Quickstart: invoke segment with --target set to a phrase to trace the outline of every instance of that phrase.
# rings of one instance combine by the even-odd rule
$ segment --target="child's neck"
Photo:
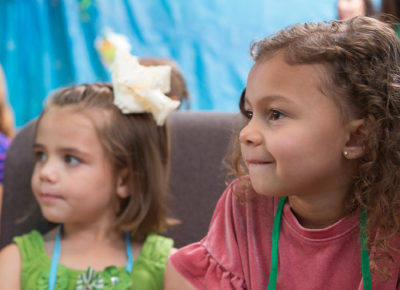
[[[63,227],[63,232],[62,237],[64,240],[75,239],[84,240],[90,242],[112,241],[111,242],[122,239],[122,235],[115,232],[110,227],[98,226],[89,225],[91,226],[85,226],[79,225],[79,226],[72,224],[64,224]]]
[[[297,196],[289,196],[289,203],[292,210],[299,222],[303,227],[313,229],[324,228],[329,226],[335,223],[342,218],[347,214],[345,207],[345,203],[344,196],[339,198],[337,196],[333,196],[333,198],[300,198]]]
[[[64,224],[61,239],[61,247],[59,263],[72,269],[85,270],[90,266],[97,271],[104,270],[105,267],[112,265],[119,267],[124,267],[127,261],[126,246],[126,241],[123,234],[112,231],[109,227],[103,228],[94,226],[88,227],[80,225],[79,227],[71,224]],[[54,248],[54,240],[56,235],[57,229],[45,236],[45,250],[51,258]],[[141,248],[141,244],[131,242],[131,246],[134,258],[139,255]]]

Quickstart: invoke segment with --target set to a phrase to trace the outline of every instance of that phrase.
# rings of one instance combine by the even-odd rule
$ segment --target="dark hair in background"
[[[56,91],[49,100],[38,121],[38,128],[42,116],[53,107],[73,107],[79,112],[81,111],[92,120],[103,148],[115,171],[128,170],[128,188],[130,196],[124,200],[115,195],[114,204],[117,218],[114,227],[116,231],[125,232],[131,232],[134,239],[141,240],[148,234],[164,231],[169,225],[167,206],[169,171],[169,143],[167,126],[157,126],[153,116],[149,113],[122,114],[119,108],[113,104],[113,87],[109,84],[94,83],[69,87]]]
[[[373,4],[371,0],[364,0],[365,10],[365,16],[373,16],[375,12]]]
[[[289,64],[322,64],[328,72],[321,77],[322,88],[325,94],[334,98],[341,109],[345,120],[352,116],[363,119],[367,134],[365,141],[365,152],[358,162],[358,170],[353,180],[351,194],[348,199],[347,206],[349,212],[364,206],[368,211],[367,229],[369,242],[369,250],[374,249],[371,253],[371,269],[388,277],[390,274],[387,268],[381,267],[379,261],[392,261],[391,250],[399,250],[392,241],[399,238],[400,228],[400,79],[400,43],[395,33],[387,24],[369,17],[356,17],[347,21],[333,21],[325,23],[296,25],[280,31],[272,37],[255,42],[252,47],[251,54],[256,63],[272,58],[277,53],[281,53]],[[241,178],[246,173],[238,146],[240,142],[236,141],[231,158],[232,172]],[[242,114],[246,116],[244,109],[245,90],[239,103]],[[248,185],[243,177],[242,195]]]
[[[396,0],[382,0],[381,4],[381,8],[380,12],[379,17],[382,21],[389,23],[392,27],[393,29],[397,30],[398,25],[400,20],[400,3]]]
[[[381,5],[381,11],[379,11],[386,14],[390,14],[398,18],[400,18],[400,3],[396,0],[382,0]]]

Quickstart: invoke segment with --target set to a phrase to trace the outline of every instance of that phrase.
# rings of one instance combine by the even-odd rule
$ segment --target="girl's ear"
[[[116,183],[116,190],[118,197],[122,198],[123,199],[128,197],[129,196],[128,181],[128,170],[126,169],[122,170],[121,170],[117,176]]]
[[[357,159],[363,156],[364,152],[364,144],[367,134],[367,132],[364,126],[364,119],[356,119],[348,122],[348,134],[345,146],[343,150],[343,153],[346,159]]]

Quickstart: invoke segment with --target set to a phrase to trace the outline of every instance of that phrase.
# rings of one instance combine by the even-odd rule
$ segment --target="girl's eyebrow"
[[[40,148],[44,147],[42,144],[38,143],[34,143],[32,147],[33,149]]]
[[[257,103],[261,103],[261,104],[265,103],[269,103],[275,101],[279,101],[287,103],[292,103],[294,102],[285,97],[281,95],[264,95],[266,96],[262,96],[258,101],[257,99]],[[244,103],[248,105],[251,105],[250,101],[245,97],[244,98]]]
[[[287,98],[281,95],[265,95],[267,96],[263,96],[260,100],[260,102],[271,101],[282,101],[290,103],[291,101]]]
[[[62,152],[77,154],[85,154],[85,152],[75,148],[71,147],[66,147],[64,148],[60,148],[59,151]]]
[[[85,156],[90,156],[90,153],[77,149],[73,147],[63,147],[65,148],[60,148],[56,151],[58,151],[62,153],[66,153],[74,155],[79,155],[84,157]],[[34,143],[33,145],[33,149],[35,149],[44,148],[45,146],[39,143]]]

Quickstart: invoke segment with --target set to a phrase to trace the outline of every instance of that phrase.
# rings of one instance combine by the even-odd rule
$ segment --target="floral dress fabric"
[[[170,250],[173,245],[172,239],[153,234],[148,236],[143,246],[140,254],[134,261],[132,272],[128,273],[124,267],[109,266],[102,271],[95,272],[89,269],[87,271],[68,268],[61,264],[58,265],[55,290],[80,289],[80,280],[90,278],[101,282],[101,286],[97,287],[93,287],[90,289],[114,289],[118,290],[129,289],[162,289],[165,266]],[[45,251],[43,238],[40,233],[34,230],[27,234],[13,239],[17,245],[21,254],[22,259],[21,280],[22,289],[33,289],[37,290],[48,289],[49,272],[51,260]]]

